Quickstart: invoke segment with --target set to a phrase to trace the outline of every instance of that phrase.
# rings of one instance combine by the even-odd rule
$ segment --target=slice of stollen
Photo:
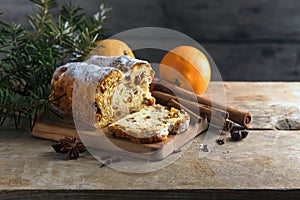
[[[183,111],[180,111],[174,108],[168,109],[158,104],[142,109],[138,112],[132,113],[117,121],[108,126],[108,130],[113,133],[116,137],[123,138],[128,138],[132,141],[140,143],[153,143],[162,141],[167,139],[169,134],[177,134],[182,132],[188,129],[189,125],[190,119],[189,115]]]

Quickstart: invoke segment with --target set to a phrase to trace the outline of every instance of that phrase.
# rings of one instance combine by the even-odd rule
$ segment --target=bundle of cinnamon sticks
[[[190,114],[192,118],[196,121],[201,118],[201,115],[205,115],[210,123],[213,125],[215,124],[223,126],[223,130],[230,131],[233,127],[235,123],[245,128],[249,128],[252,118],[251,113],[240,110],[232,106],[228,106],[219,102],[213,101],[210,97],[203,95],[198,95],[188,90],[184,89],[164,80],[160,80],[151,84],[151,91],[153,95],[157,100],[161,104],[174,107],[178,109],[183,109]]]

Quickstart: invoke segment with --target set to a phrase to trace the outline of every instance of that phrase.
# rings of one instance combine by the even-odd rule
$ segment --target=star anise
[[[62,153],[63,154],[67,153],[68,160],[69,159],[76,159],[78,158],[80,153],[82,153],[86,151],[86,149],[82,142],[80,141],[75,141],[77,140],[76,137],[71,138],[67,137],[64,137],[66,138],[60,140],[60,142],[52,145],[53,149],[58,153]]]

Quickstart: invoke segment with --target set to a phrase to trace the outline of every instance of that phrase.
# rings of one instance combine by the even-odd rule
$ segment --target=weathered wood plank
[[[51,147],[52,142],[33,138],[27,134],[1,129],[0,134],[0,170],[1,174],[0,191],[8,191],[29,190],[33,191],[46,190],[112,190],[163,190],[174,189],[179,190],[232,189],[300,189],[299,176],[300,172],[299,161],[299,150],[298,146],[300,139],[300,132],[260,131],[251,131],[245,140],[238,142],[231,141],[228,135],[224,135],[225,145],[209,144],[209,153],[202,151],[198,146],[204,142],[205,134],[198,136],[182,157],[172,164],[157,171],[148,173],[127,173],[106,167],[100,168],[100,163],[88,153],[82,154],[78,160],[66,160],[64,155],[57,154]],[[146,161],[137,161],[137,165],[143,162],[150,164]]]
[[[227,44],[229,45],[220,44],[202,43],[202,44],[214,60],[224,80],[229,81],[229,80],[236,81],[274,81],[278,80],[285,81],[300,81],[300,45],[262,44]]]
[[[297,0],[254,0],[250,1],[234,0],[188,0],[184,1],[178,0],[171,1],[163,0],[146,1],[132,0],[127,1],[111,0],[106,4],[112,7],[107,23],[104,24],[107,29],[107,35],[113,35],[132,28],[148,26],[153,26],[164,27],[177,30],[195,39],[207,49],[217,64],[220,70],[224,80],[263,81],[271,81],[275,80],[288,81],[296,81],[300,80],[300,63],[299,65],[300,45],[300,2]],[[17,23],[24,23],[27,28],[28,26],[26,15],[32,13],[32,4],[30,1],[18,0],[2,0],[0,10],[4,12],[3,19],[7,21],[14,21]],[[92,14],[96,12],[99,6],[102,1],[94,0],[90,0],[84,1],[76,0],[72,3],[79,3],[88,13]],[[149,56],[146,52],[141,52],[137,56],[158,62],[162,58],[156,53]],[[60,4],[68,0],[59,1]]]
[[[167,25],[170,20],[166,14],[163,9],[163,1],[159,0],[145,1],[136,0],[122,1],[115,0],[111,0],[107,3],[113,8],[110,14],[110,18],[107,23],[108,28],[107,33],[110,35],[118,34],[120,32],[135,28],[146,27],[168,27]]]
[[[164,1],[164,11],[166,16],[168,16],[169,23],[171,28],[187,33],[194,38],[199,39],[228,39],[232,40],[249,39],[299,39],[300,28],[300,24],[299,20],[300,16],[299,12],[300,4],[298,0],[289,0],[285,1],[277,0],[254,0],[250,1],[232,0],[216,0],[212,1],[206,0],[185,0],[187,1],[176,0],[171,3],[168,1]]]
[[[225,82],[224,88],[225,88],[227,100],[228,105],[232,105],[238,108],[246,110],[253,114],[253,121],[249,128],[256,129],[263,129],[296,130],[294,129],[300,130],[300,105],[299,101],[300,95],[300,84],[297,82],[284,83],[280,82],[275,83],[271,82],[250,83],[244,82]]]
[[[173,0],[172,3],[168,0],[158,1],[160,0],[148,1],[131,0],[125,1],[111,0],[105,4],[112,7],[107,27],[109,27],[108,33],[112,35],[128,29],[147,26],[156,26],[174,29],[182,32],[198,40],[202,40],[206,39],[211,40],[263,40],[265,39],[291,41],[300,39],[300,16],[299,12],[300,6],[300,2],[296,0],[254,0],[250,1],[232,0],[188,0],[184,1],[180,0]],[[33,9],[31,1],[17,0],[1,0],[1,10],[5,12],[4,18],[10,19],[14,19],[18,22],[24,22],[24,16]],[[95,12],[102,1],[92,0],[88,0],[83,3],[79,0],[74,0],[73,2],[82,6],[87,12],[92,14]],[[62,3],[67,1],[65,0],[57,2]]]
[[[171,2],[167,0],[161,1],[146,1],[130,0],[125,2],[121,2],[117,0],[112,0],[108,3],[113,7],[111,22],[109,24],[111,34],[115,34],[120,31],[138,27],[149,26],[161,26],[177,30],[186,34],[198,40],[208,39],[209,40],[221,39],[232,40],[257,39],[292,40],[294,39],[299,40],[300,36],[300,24],[299,20],[300,16],[299,12],[300,4],[298,0],[289,0],[285,1],[279,0],[254,0],[250,1],[232,0],[188,0],[184,1],[180,0],[176,0]]]

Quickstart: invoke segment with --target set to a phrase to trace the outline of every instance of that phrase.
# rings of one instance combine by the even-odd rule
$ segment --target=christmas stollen
[[[88,124],[92,124],[97,128],[101,128],[133,112],[139,111],[143,108],[154,104],[154,99],[149,91],[149,86],[155,73],[148,62],[123,56],[117,57],[109,57],[97,56],[91,58],[86,62],[69,63],[60,67],[55,70],[51,83],[52,88],[51,99],[56,100],[55,104],[58,109],[66,113],[72,114]],[[76,108],[75,112],[72,113],[72,107]]]
[[[155,103],[155,99],[150,95],[149,86],[154,76],[154,71],[148,62],[124,56],[113,57],[97,56],[93,56],[84,62],[69,63],[60,67],[55,70],[51,83],[52,88],[51,99],[55,100],[55,104],[58,109],[73,116],[74,118],[79,120],[96,128],[103,128],[108,126],[108,130],[117,137],[122,138],[128,138],[135,142],[144,143],[152,143],[165,140],[170,133],[176,134],[186,131],[189,126],[190,118],[188,114],[175,108],[168,109]]]

